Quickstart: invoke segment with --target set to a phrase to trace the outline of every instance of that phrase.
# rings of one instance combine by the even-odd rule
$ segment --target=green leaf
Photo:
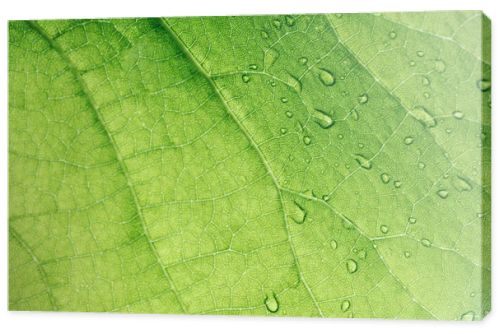
[[[479,12],[442,12],[434,13],[269,16],[147,19],[20,21],[10,22],[9,73],[10,178],[9,225],[9,308],[15,310],[93,311],[440,319],[481,319],[490,309],[490,51],[489,21]]]

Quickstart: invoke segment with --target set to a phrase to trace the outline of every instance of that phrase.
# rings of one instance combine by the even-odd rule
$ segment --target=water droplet
[[[261,31],[261,36],[264,40],[265,39],[269,38],[269,36],[267,32],[265,31]]]
[[[424,162],[419,162],[418,165],[419,170],[420,169],[424,169],[426,166]]]
[[[404,139],[404,143],[407,145],[411,145],[414,141],[414,138],[410,136],[409,136]]]
[[[397,33],[395,31],[391,31],[389,34],[389,36],[391,39],[395,39],[397,37]]]
[[[359,120],[359,113],[357,109],[353,108],[351,111],[351,114],[356,121]]]
[[[405,251],[404,254],[405,258],[409,258],[411,255],[412,254],[408,251]]]
[[[348,272],[351,273],[355,273],[358,269],[358,265],[356,261],[352,259],[348,259],[346,263],[346,267]]]
[[[330,196],[326,194],[322,196],[322,200],[327,202],[328,201],[330,200]]]
[[[304,136],[303,139],[304,144],[306,145],[310,145],[312,140],[311,139],[309,136]]]
[[[293,117],[293,113],[290,111],[286,111],[285,113],[288,118],[292,118]]]
[[[427,99],[429,99],[431,96],[432,95],[428,92],[424,92],[423,96]]]
[[[425,247],[431,247],[431,241],[427,239],[426,240],[425,238],[421,240],[421,244]]]
[[[385,184],[387,184],[390,180],[390,176],[386,173],[382,173],[380,176],[381,181]]]
[[[368,95],[365,93],[359,96],[358,97],[358,102],[361,104],[363,104],[367,103],[368,99]]]
[[[400,188],[402,186],[402,182],[398,180],[395,180],[393,184],[394,184],[395,188]]]
[[[424,76],[422,79],[422,85],[426,86],[430,85],[430,80],[426,77]]]
[[[248,83],[250,80],[250,76],[247,74],[243,74],[242,76],[242,80],[244,83]]]
[[[301,224],[305,221],[307,214],[306,210],[301,206],[298,203],[294,202],[295,205],[291,208],[291,211],[290,216],[297,224]]]
[[[455,189],[462,192],[466,191],[470,191],[472,190],[472,186],[470,182],[465,178],[460,176],[457,176],[453,178],[452,183]]]
[[[449,194],[447,190],[441,189],[443,190],[438,190],[437,195],[443,199],[446,199],[447,198]]]
[[[329,70],[321,68],[319,74],[319,78],[322,83],[326,86],[331,86],[335,84],[335,80],[336,81],[334,76]]]
[[[416,64],[416,62],[414,61],[410,61],[409,64],[411,67],[415,66]]]
[[[475,297],[475,293],[473,292],[471,292],[470,295],[470,297]]]
[[[307,64],[308,60],[306,57],[300,57],[298,61],[299,61],[299,63],[303,65]]]
[[[280,20],[277,19],[273,21],[273,26],[277,29],[281,29],[282,24]]]
[[[435,118],[430,114],[428,110],[421,106],[416,106],[411,112],[412,116],[420,122],[427,127],[433,127],[437,125]]]
[[[491,82],[489,80],[483,79],[478,81],[477,82],[477,86],[480,90],[484,92],[484,91],[488,91],[491,87]]]
[[[339,135],[337,136],[339,139],[343,139],[345,137],[341,134],[337,134]]]
[[[264,301],[266,307],[268,311],[272,313],[276,313],[279,309],[279,303],[275,294],[273,293],[269,296],[270,295],[266,296],[266,297]]]
[[[291,74],[288,74],[287,79],[287,84],[294,89],[297,93],[301,93],[302,89],[302,83],[298,78]]]
[[[287,103],[288,101],[289,100],[285,97],[283,97],[280,99],[282,103]]]
[[[409,217],[408,222],[411,224],[415,224],[417,221],[417,219],[413,217]]]
[[[384,225],[382,225],[380,226],[380,230],[383,234],[387,234],[389,230],[388,226]]]
[[[347,312],[350,308],[351,304],[349,300],[343,300],[341,304],[341,308],[342,312]]]
[[[277,60],[279,57],[279,52],[274,49],[269,49],[265,52],[264,57],[264,67],[267,68],[271,67]]]
[[[361,250],[360,252],[359,250],[358,257],[361,259],[365,259],[367,255],[366,251],[365,250]]]
[[[326,112],[319,109],[315,109],[313,113],[314,120],[321,128],[326,129],[327,129],[333,126],[335,122],[334,121],[330,115]]]
[[[249,67],[250,70],[257,70],[258,66],[255,64],[250,64]]]
[[[333,250],[336,250],[338,246],[338,244],[336,240],[331,240],[330,245]]]
[[[460,319],[466,321],[471,321],[475,320],[475,312],[471,311],[470,311],[468,312],[467,312],[461,315]]]
[[[285,18],[285,22],[287,26],[293,26],[295,23],[295,18],[293,16],[289,15],[288,14]]]
[[[455,111],[451,114],[457,119],[461,119],[465,116],[464,115],[462,111],[457,111],[459,110]]]
[[[357,154],[355,157],[355,160],[358,162],[359,166],[363,168],[368,170],[372,168],[372,164],[371,161],[362,155],[361,154]]]
[[[446,64],[443,60],[439,59],[435,61],[435,70],[440,73],[444,72],[446,69]]]
[[[425,52],[420,50],[416,52],[417,56],[419,57],[423,57],[425,54]]]
[[[280,131],[282,134],[286,134],[287,133],[287,129],[285,128],[281,128]]]
[[[269,83],[272,87],[275,87],[276,86],[276,82],[274,80],[270,80]]]

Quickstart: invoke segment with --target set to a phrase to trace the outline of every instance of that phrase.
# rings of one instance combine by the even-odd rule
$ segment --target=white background
[[[351,333],[363,332],[378,333],[411,333],[440,332],[467,333],[496,332],[500,331],[499,288],[498,270],[500,262],[499,246],[494,244],[498,239],[499,228],[494,225],[498,212],[495,202],[500,185],[494,168],[498,167],[499,138],[493,129],[493,212],[492,216],[493,234],[493,311],[481,322],[394,321],[384,320],[332,319],[201,316],[143,315],[23,312],[7,312],[7,273],[8,171],[7,35],[7,20],[13,19],[121,17],[154,16],[264,14],[345,12],[454,10],[463,10],[467,9],[482,10],[493,20],[493,82],[498,75],[498,53],[494,51],[499,42],[497,24],[500,20],[500,1],[494,0],[309,0],[205,0],[163,0],[159,1],[143,0],[130,1],[92,0],[79,1],[73,0],[1,0],[0,5],[0,57],[1,63],[0,100],[3,106],[0,110],[0,214],[2,218],[0,224],[0,333],[86,333],[90,332],[127,333],[156,332],[175,333],[219,333],[223,332],[256,333]],[[492,118],[495,130],[500,121],[496,105],[498,90],[494,89]]]

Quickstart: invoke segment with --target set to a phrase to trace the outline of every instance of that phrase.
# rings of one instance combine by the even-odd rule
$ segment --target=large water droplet
[[[342,312],[347,312],[350,308],[351,304],[349,300],[343,300],[341,304],[341,308]]]
[[[279,309],[279,303],[277,298],[275,294],[273,293],[270,295],[266,296],[266,297],[264,301],[266,307],[268,311],[272,313],[276,313]]]
[[[313,112],[314,120],[318,125],[324,129],[328,129],[334,125],[334,121],[332,117],[328,113],[324,111],[319,109],[315,109]]]
[[[472,186],[470,182],[466,178],[459,176],[457,176],[453,178],[452,183],[455,189],[462,192],[472,190]]]
[[[265,52],[264,57],[264,66],[265,68],[269,68],[276,62],[279,57],[279,52],[274,49],[269,49]]]
[[[426,240],[425,238],[421,240],[421,244],[425,247],[431,247],[431,241],[427,239]]]
[[[358,97],[358,101],[360,104],[364,104],[368,102],[368,95],[365,93],[359,96]]]
[[[427,127],[433,127],[437,125],[435,118],[430,114],[428,110],[421,106],[415,106],[417,107],[413,108],[411,112],[412,116],[420,122]]]
[[[331,86],[335,84],[335,80],[336,81],[334,76],[329,70],[321,68],[319,72],[319,78],[322,83],[326,86]]]
[[[355,157],[355,160],[358,162],[359,166],[363,168],[368,170],[372,168],[372,164],[371,161],[362,155],[361,154],[357,154]]]
[[[307,214],[306,210],[301,206],[298,203],[294,202],[295,205],[291,208],[290,216],[294,222],[298,223],[296,224],[301,224],[305,221]]]
[[[455,111],[451,114],[457,119],[461,119],[465,116],[464,115],[462,111],[457,111],[459,110]]]
[[[488,91],[491,87],[491,81],[484,79],[477,81],[477,86],[480,90],[484,92],[484,91]]]
[[[302,89],[302,82],[296,77],[290,74],[287,77],[287,84],[293,88],[297,93],[301,93]]]
[[[358,265],[356,261],[352,259],[348,259],[346,263],[346,267],[348,272],[351,273],[355,273],[358,269]]]
[[[445,199],[447,198],[449,194],[447,190],[442,189],[437,191],[437,194],[440,198]]]
[[[467,312],[461,315],[460,319],[466,321],[471,321],[475,320],[475,312],[471,311],[470,311],[468,312]]]
[[[390,176],[386,173],[382,173],[380,176],[381,181],[385,184],[387,184],[390,180]]]

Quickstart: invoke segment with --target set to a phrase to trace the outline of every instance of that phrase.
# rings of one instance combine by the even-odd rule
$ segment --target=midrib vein
[[[196,68],[200,75],[204,77],[214,91],[227,112],[243,133],[250,144],[258,155],[267,173],[270,176],[278,194],[280,202],[281,210],[283,214],[283,219],[288,240],[294,259],[295,266],[301,281],[304,285],[320,316],[324,317],[323,311],[321,309],[312,290],[307,283],[303,275],[288,225],[288,220],[285,211],[285,206],[281,187],[269,164],[264,154],[247,129],[244,125],[232,111],[228,105],[219,88],[209,73],[203,68],[201,64],[190,51],[186,44],[181,39],[170,25],[165,19],[160,18],[160,24],[174,41],[175,41],[183,53]]]
[[[76,66],[56,41],[52,39],[36,21],[29,21],[30,26],[48,43],[67,64],[69,69],[79,84],[81,89],[89,103],[91,108],[94,112],[108,139],[112,146],[120,168],[125,178],[126,182],[134,202],[135,207],[145,236],[150,249],[154,255],[161,270],[176,298],[177,302],[185,314],[187,310],[183,303],[175,286],[175,285],[166,268],[163,264],[160,256],[155,246],[152,242],[144,217],[135,189],[128,175],[128,170],[124,162],[118,147],[112,135],[106,126],[106,125],[97,105],[93,98],[90,90],[80,74]]]

